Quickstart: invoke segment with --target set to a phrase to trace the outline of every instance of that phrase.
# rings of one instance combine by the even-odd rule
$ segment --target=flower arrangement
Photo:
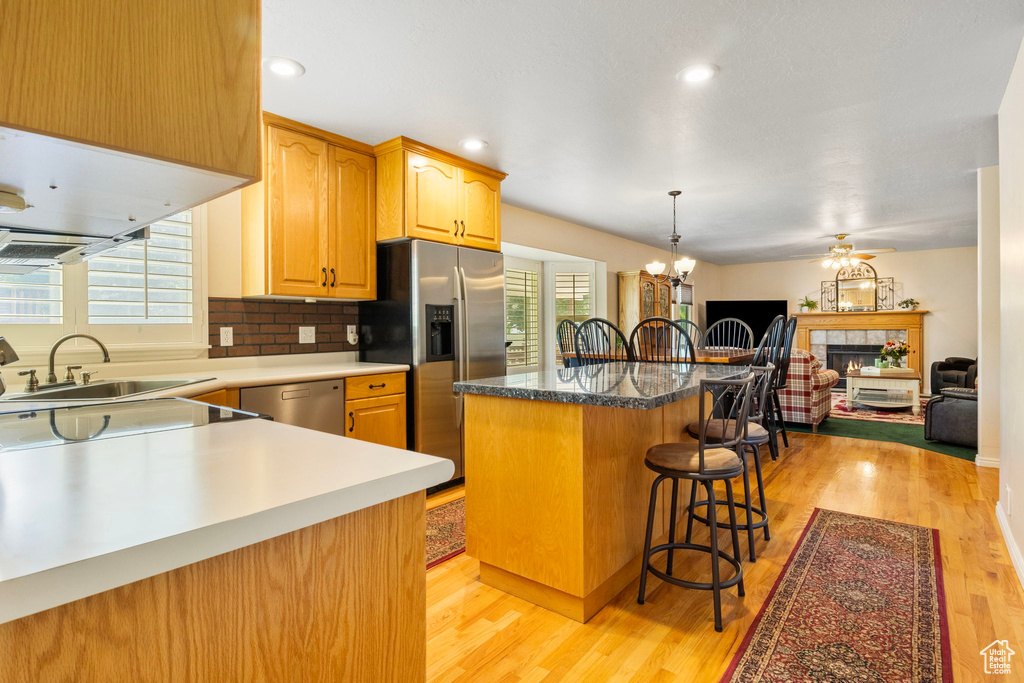
[[[887,358],[897,365],[899,365],[902,359],[910,353],[909,346],[905,340],[898,340],[890,339],[881,347],[880,354],[883,359]]]
[[[903,300],[899,301],[897,305],[901,308],[905,310],[915,310],[921,303],[915,299],[911,298],[908,298]]]

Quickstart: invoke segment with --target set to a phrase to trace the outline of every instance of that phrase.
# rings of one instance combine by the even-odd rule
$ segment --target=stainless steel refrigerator
[[[462,420],[463,400],[452,392],[452,384],[457,381],[505,375],[504,292],[503,256],[499,253],[417,240],[378,245],[378,300],[360,303],[360,358],[365,361],[403,363],[411,366],[411,392],[407,392],[409,447],[423,453],[449,458],[455,463],[455,479],[463,476]]]

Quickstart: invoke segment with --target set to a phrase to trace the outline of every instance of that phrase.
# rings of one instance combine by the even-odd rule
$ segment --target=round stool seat
[[[646,460],[651,464],[659,468],[688,473],[699,473],[700,467],[699,442],[678,442],[658,444],[649,448],[646,454]],[[741,460],[734,451],[724,448],[706,448],[704,452],[704,475],[726,474],[742,470],[743,466]]]
[[[735,432],[735,420],[722,420],[716,419],[708,422],[706,429],[706,438],[708,442],[723,441],[723,434],[728,434],[730,439]],[[769,431],[756,422],[748,422],[746,443],[765,443],[769,441]],[[686,430],[691,437],[699,439],[701,423],[697,421],[687,425]]]

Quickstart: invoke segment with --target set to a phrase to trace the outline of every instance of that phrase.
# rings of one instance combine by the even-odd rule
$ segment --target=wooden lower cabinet
[[[191,400],[234,409],[239,409],[239,388],[228,388],[191,397]]]
[[[407,448],[406,423],[406,394],[398,394],[372,398],[356,399],[346,401],[346,436],[357,439],[403,449]]]

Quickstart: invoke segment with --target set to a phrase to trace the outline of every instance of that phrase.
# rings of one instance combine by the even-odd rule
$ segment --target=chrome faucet
[[[46,385],[54,385],[58,383],[55,371],[55,355],[59,347],[65,342],[71,339],[78,338],[84,338],[93,341],[101,350],[103,354],[103,363],[110,363],[110,358],[108,350],[102,342],[92,335],[81,333],[72,333],[64,336],[55,341],[50,350],[49,357]],[[70,382],[74,383],[73,377]]]

